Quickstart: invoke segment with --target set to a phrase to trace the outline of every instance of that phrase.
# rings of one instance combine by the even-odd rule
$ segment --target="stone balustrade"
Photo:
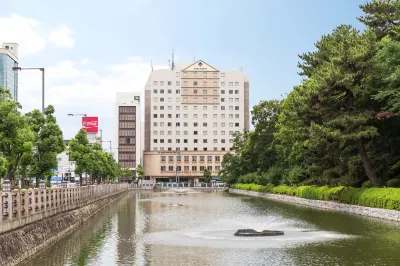
[[[54,215],[58,213],[65,212],[88,205],[96,201],[113,195],[122,192],[133,189],[133,185],[126,183],[117,183],[115,184],[107,184],[87,186],[75,188],[44,188],[26,189],[5,191],[1,192],[1,201],[0,234],[6,232],[14,230],[18,228]]]

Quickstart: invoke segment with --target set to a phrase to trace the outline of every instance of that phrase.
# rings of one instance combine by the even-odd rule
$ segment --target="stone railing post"
[[[19,213],[20,213],[19,195],[19,191],[18,189],[14,189],[11,194],[12,194],[12,219],[18,219],[20,215]]]
[[[26,189],[21,189],[19,195],[20,209],[19,207],[20,213],[20,217],[27,216],[28,214],[28,194]]]
[[[44,180],[40,180],[39,187],[40,192],[39,199],[39,210],[40,212],[45,211],[46,207],[46,185]]]
[[[2,220],[11,220],[12,218],[12,188],[11,181],[6,179],[6,180],[3,181],[2,188]]]
[[[33,191],[33,199],[34,199],[33,203],[34,205],[33,212],[36,213],[40,212],[40,190],[37,188],[36,187]]]
[[[30,190],[29,188],[26,194],[27,194],[27,203],[26,201],[27,207],[27,215],[30,215],[34,213],[34,190],[30,188]]]

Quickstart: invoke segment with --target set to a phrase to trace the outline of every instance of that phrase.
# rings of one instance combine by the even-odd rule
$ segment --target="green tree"
[[[211,180],[211,171],[207,168],[205,168],[203,172],[203,177],[206,183],[209,183]]]
[[[144,170],[141,163],[139,163],[136,168],[135,172],[137,173],[137,177],[140,182],[142,182],[142,180],[144,176]]]
[[[70,160],[75,162],[75,173],[79,175],[81,186],[82,184],[82,178],[83,172],[87,171],[89,167],[89,163],[90,164],[93,151],[92,150],[89,146],[89,142],[87,138],[87,133],[83,130],[81,129],[76,135],[69,143],[70,151]],[[92,177],[92,181],[93,183],[93,179]]]

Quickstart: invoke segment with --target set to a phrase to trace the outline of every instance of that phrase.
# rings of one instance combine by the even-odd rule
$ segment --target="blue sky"
[[[298,54],[313,50],[313,44],[324,34],[328,34],[339,24],[350,24],[363,28],[356,18],[362,14],[358,6],[365,0],[289,0],[269,1],[210,0],[196,1],[160,0],[68,0],[2,0],[0,11],[0,41],[16,41],[20,43],[20,65],[49,67],[46,98],[55,104],[58,118],[67,138],[72,137],[78,128],[77,121],[66,117],[66,113],[76,111],[99,115],[106,139],[112,137],[113,100],[116,91],[142,91],[147,78],[150,60],[157,66],[167,65],[174,47],[177,62],[193,62],[193,55],[222,70],[242,69],[250,77],[250,95],[251,107],[262,99],[281,99],[281,94],[287,93],[301,80],[297,73]],[[22,73],[20,90],[21,102],[27,108],[34,108],[40,96],[40,73]]]

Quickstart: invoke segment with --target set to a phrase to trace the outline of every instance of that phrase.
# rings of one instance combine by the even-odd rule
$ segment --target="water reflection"
[[[37,256],[21,265],[187,265],[396,265],[400,258],[398,251],[400,247],[399,223],[315,209],[298,205],[282,203],[269,200],[222,193],[197,193],[182,195],[171,193],[131,192],[85,223],[80,228]],[[286,231],[284,236],[253,238],[234,238],[233,233],[240,228],[251,228],[259,230],[269,229]]]

